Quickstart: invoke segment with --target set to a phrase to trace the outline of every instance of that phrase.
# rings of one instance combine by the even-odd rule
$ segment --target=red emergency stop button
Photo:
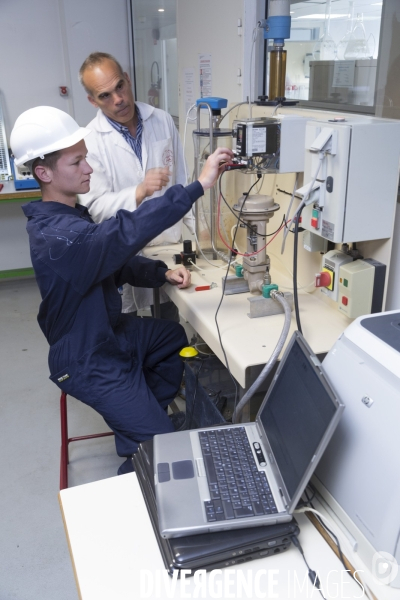
[[[317,229],[318,227],[318,219],[314,217],[312,218],[311,219],[311,226]]]
[[[318,287],[328,287],[331,285],[332,277],[330,273],[326,271],[323,271],[319,273],[316,273],[315,278],[315,286]]]
[[[342,304],[345,306],[349,305],[348,304],[348,298],[344,296],[342,296]]]

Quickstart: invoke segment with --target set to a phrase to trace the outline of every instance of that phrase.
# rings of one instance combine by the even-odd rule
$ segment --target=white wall
[[[132,65],[129,46],[129,28],[127,6],[126,0],[67,0],[60,0],[60,5],[64,7],[66,36],[67,40],[67,51],[71,77],[71,92],[74,103],[75,118],[79,124],[84,125],[90,121],[96,113],[96,109],[90,105],[86,98],[86,94],[78,80],[78,71],[85,58],[92,52],[97,51],[106,52],[114,55],[128,74],[132,76]]]
[[[81,125],[85,125],[96,113],[89,104],[83,90],[77,80],[77,75],[80,65],[89,53],[97,50],[109,52],[115,55],[126,69],[131,72],[129,45],[129,29],[126,0],[84,0],[84,2],[77,0],[2,0],[1,5],[1,20],[0,53],[2,60],[0,75],[0,90],[5,116],[6,131],[8,139],[15,120],[24,110],[39,105],[49,105],[66,111],[75,116]],[[66,84],[70,89],[70,98],[60,97],[58,87]]]
[[[6,0],[1,3],[1,20],[0,53],[2,60],[0,80],[0,87],[5,118],[6,132],[8,140],[13,125],[17,117],[25,110],[36,105],[51,105],[66,111],[67,100],[59,95],[58,86],[66,84],[62,44],[60,42],[61,34],[58,5],[54,0],[37,0],[33,3],[29,0]]]

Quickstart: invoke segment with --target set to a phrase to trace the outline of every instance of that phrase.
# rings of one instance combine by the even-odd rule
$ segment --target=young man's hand
[[[166,271],[165,275],[166,279],[170,284],[175,285],[179,288],[188,288],[191,284],[191,274],[185,267],[181,266],[173,270]]]
[[[136,203],[138,207],[144,198],[152,196],[154,192],[159,191],[169,183],[170,178],[171,174],[168,167],[161,168],[153,168],[148,170],[145,175],[143,182],[138,185],[136,189]]]
[[[232,161],[234,154],[232,151],[226,148],[218,148],[215,152],[209,156],[202,170],[198,179],[204,190],[206,190],[214,186],[219,176],[225,170],[225,163]]]

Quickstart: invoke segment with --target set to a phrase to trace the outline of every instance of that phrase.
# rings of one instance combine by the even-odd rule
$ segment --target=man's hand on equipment
[[[166,279],[170,284],[175,285],[179,288],[188,288],[191,284],[191,274],[185,267],[181,266],[173,270],[166,271],[165,275]]]
[[[154,192],[159,191],[169,183],[170,178],[171,174],[168,167],[161,168],[153,168],[148,170],[145,175],[143,182],[138,185],[136,189],[136,203],[138,207],[144,198],[152,196]]]
[[[202,170],[198,179],[204,190],[211,188],[216,182],[220,174],[224,171],[226,162],[231,162],[234,155],[232,151],[226,148],[218,148],[214,153],[209,156]]]

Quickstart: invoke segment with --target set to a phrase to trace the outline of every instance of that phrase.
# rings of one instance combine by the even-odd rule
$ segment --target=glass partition
[[[374,113],[375,93],[382,7],[382,3],[375,0],[327,0],[319,2],[313,0],[291,1],[291,38],[284,43],[287,50],[286,99],[299,99],[302,104],[323,108],[331,108],[359,112]]]
[[[177,55],[176,22],[176,0],[131,0],[131,6],[135,76],[136,99],[162,109],[170,113],[178,126],[178,86]]]

